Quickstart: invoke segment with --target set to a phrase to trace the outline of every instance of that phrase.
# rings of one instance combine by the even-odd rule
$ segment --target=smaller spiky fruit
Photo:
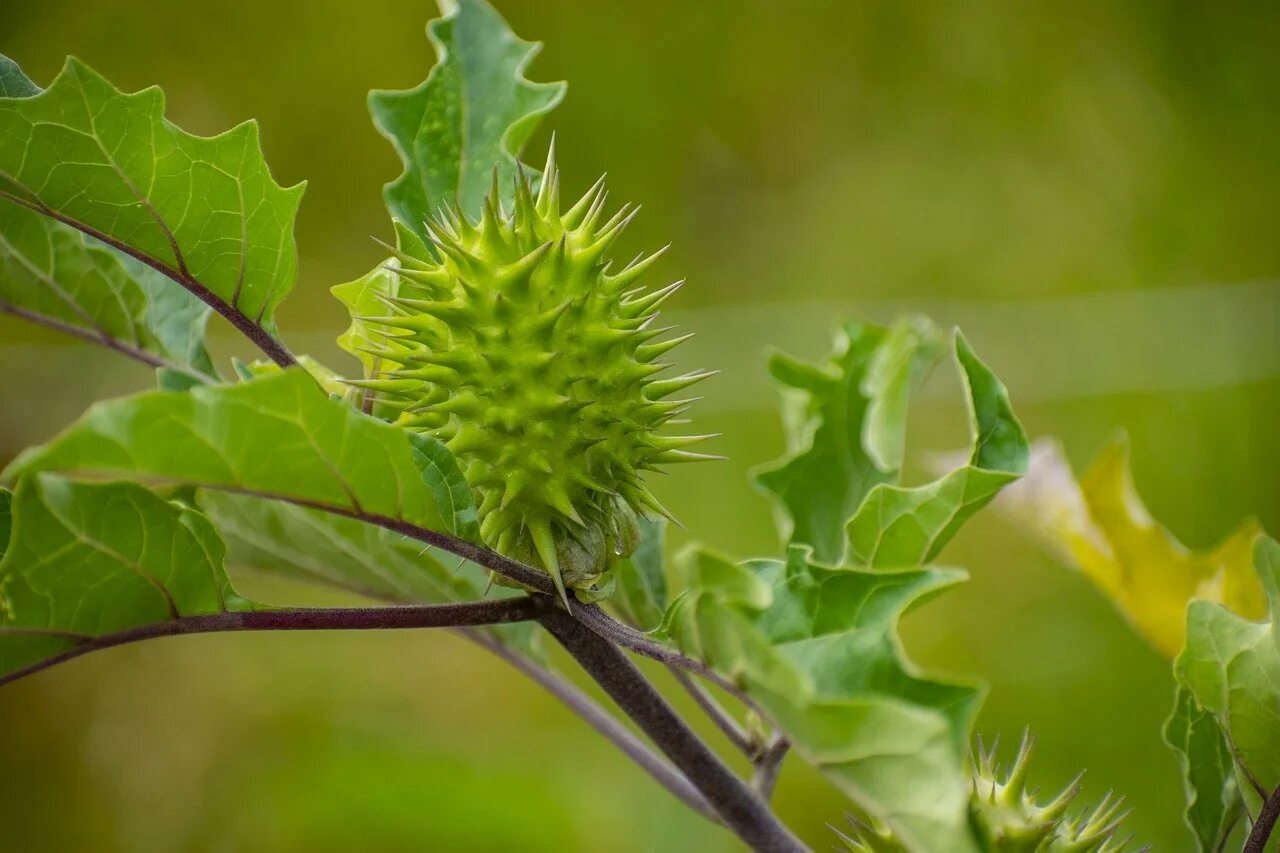
[[[399,292],[385,299],[393,313],[363,320],[384,332],[385,344],[369,350],[383,365],[379,375],[353,383],[377,394],[382,407],[397,412],[400,425],[441,438],[458,458],[478,500],[481,538],[496,550],[549,572],[563,597],[567,586],[591,594],[614,557],[629,554],[637,543],[636,515],[666,512],[645,486],[643,475],[668,463],[714,458],[685,449],[711,436],[672,436],[659,433],[693,402],[671,397],[711,374],[698,372],[672,378],[658,378],[667,365],[659,359],[686,338],[658,340],[669,329],[655,328],[657,310],[682,284],[678,283],[648,293],[636,282],[662,252],[638,259],[612,275],[605,254],[636,213],[628,206],[606,219],[603,178],[567,211],[561,211],[553,145],[537,198],[523,170],[516,178],[512,211],[500,204],[497,172],[479,221],[472,221],[455,206],[426,222],[436,257],[398,256]]]
[[[998,739],[988,751],[979,736],[970,800],[970,817],[983,849],[995,853],[1120,853],[1128,847],[1129,838],[1117,838],[1118,830],[1128,811],[1121,812],[1124,797],[1113,797],[1109,792],[1096,807],[1075,817],[1068,817],[1067,810],[1080,791],[1080,776],[1055,798],[1043,806],[1036,801],[1037,789],[1026,790],[1026,781],[1034,742],[1028,731],[1024,735],[1015,759],[1007,771],[996,763]],[[904,853],[909,849],[900,842],[889,828],[881,824],[871,825],[847,815],[849,833],[831,827],[846,848],[857,853]]]

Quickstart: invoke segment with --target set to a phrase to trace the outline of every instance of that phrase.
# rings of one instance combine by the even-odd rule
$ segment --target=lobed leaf
[[[1193,600],[1187,611],[1186,644],[1174,663],[1175,676],[1207,714],[1216,720],[1245,777],[1251,795],[1253,782],[1269,793],[1280,785],[1280,633],[1276,630],[1280,614],[1280,543],[1264,535],[1256,537],[1253,548],[1254,567],[1265,591],[1269,609],[1268,617],[1257,623],[1211,601]]]
[[[1222,849],[1226,837],[1241,815],[1242,804],[1231,751],[1214,716],[1201,707],[1187,687],[1178,686],[1174,708],[1163,729],[1164,740],[1177,754],[1182,771],[1186,803],[1184,820],[1192,832],[1202,853],[1212,853]]]
[[[1077,482],[1057,443],[1041,441],[1034,448],[1028,477],[1007,492],[1000,504],[1074,564],[1114,602],[1137,630],[1162,653],[1171,659],[1184,644],[1187,604],[1193,599],[1218,602],[1244,617],[1257,618],[1264,613],[1263,598],[1251,564],[1253,542],[1260,530],[1254,521],[1244,523],[1213,550],[1202,552],[1188,550],[1150,516],[1134,486],[1129,466],[1127,443],[1121,441],[1106,449]]]
[[[964,577],[959,571],[940,569],[881,571],[817,564],[806,548],[792,546],[786,562],[759,559],[738,565],[699,548],[684,551],[677,562],[688,586],[664,619],[664,632],[687,653],[695,655],[741,686],[789,736],[796,749],[869,813],[885,823],[910,849],[976,851],[968,820],[968,781],[964,772],[968,734],[983,696],[980,688],[925,677],[905,659],[897,634],[897,623],[905,612]]]
[[[271,177],[260,148],[256,123],[246,122],[216,137],[204,138],[188,134],[163,118],[164,96],[156,87],[126,95],[78,60],[71,58],[48,88],[35,94],[25,88],[12,67],[4,73],[6,97],[0,98],[0,198],[5,197],[147,259],[152,264],[196,285],[220,302],[269,331],[274,329],[273,311],[292,287],[298,266],[292,227],[304,186],[282,188]]]
[[[835,351],[824,365],[811,365],[777,353],[770,360],[770,372],[784,390],[784,417],[788,440],[788,456],[757,471],[756,482],[775,497],[783,540],[812,547],[817,559],[838,564],[846,554],[845,526],[875,486],[896,480],[902,460],[907,399],[938,355],[937,332],[925,319],[907,318],[889,329],[869,324],[848,322],[837,335]]]
[[[0,677],[71,650],[97,637],[181,617],[251,609],[250,603],[236,594],[223,569],[224,546],[210,523],[193,509],[164,499],[139,486],[127,483],[77,484],[46,473],[23,478],[14,494],[4,493],[3,504],[12,501],[13,529],[0,564]]]
[[[992,500],[1001,489],[1018,479],[1027,470],[1028,446],[1026,435],[1013,413],[1005,386],[974,353],[965,339],[957,332],[955,336],[955,355],[966,387],[972,445],[968,463],[931,483],[913,488],[881,483],[873,488],[846,527],[850,560],[862,565],[882,567],[908,567],[929,563],[970,517]]]
[[[26,451],[4,472],[7,479],[42,471],[179,483],[279,499],[327,510],[375,516],[467,536],[475,509],[466,501],[465,479],[445,449],[412,443],[407,432],[364,415],[325,395],[302,368],[293,368],[236,385],[197,388],[185,393],[156,391],[98,404],[48,444]]]
[[[426,31],[439,59],[424,82],[411,90],[370,92],[369,107],[376,126],[393,143],[405,166],[404,174],[385,187],[384,196],[391,215],[427,241],[425,219],[439,205],[456,197],[463,210],[476,219],[480,216],[482,199],[496,167],[500,181],[508,185],[516,171],[516,156],[543,116],[560,103],[565,93],[565,83],[531,83],[522,74],[542,46],[519,39],[486,0],[441,0],[444,17],[431,22]]]

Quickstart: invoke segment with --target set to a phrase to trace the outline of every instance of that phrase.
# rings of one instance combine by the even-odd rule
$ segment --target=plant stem
[[[671,665],[670,670],[675,679],[736,748],[749,758],[754,757],[758,750],[742,727],[701,685],[696,682],[682,669]]]
[[[103,332],[80,328],[53,318],[8,303],[0,303],[0,313],[6,313],[29,322],[46,327],[87,342],[103,346],[152,368],[163,368],[181,373],[206,384],[215,380],[189,367],[166,359],[120,340]]]
[[[497,600],[435,605],[348,608],[289,608],[244,612],[229,612],[183,617],[101,636],[61,634],[77,643],[61,653],[0,676],[0,686],[54,665],[94,651],[160,637],[191,634],[250,631],[367,630],[476,626],[526,621],[537,619],[545,606],[540,598],[521,597]],[[34,629],[2,628],[0,634],[26,634],[48,636],[50,632]]]
[[[766,802],[771,799],[784,760],[790,748],[790,741],[785,737],[780,736],[753,762],[754,770],[752,781],[752,786]]]
[[[1265,800],[1242,849],[1242,853],[1264,853],[1269,839],[1277,821],[1280,816],[1280,786],[1277,787]]]
[[[772,813],[767,805],[710,750],[671,708],[634,665],[620,650],[561,609],[548,608],[540,618],[542,624],[631,719],[643,730],[714,807],[727,827],[754,850],[789,853],[809,850]]]
[[[475,632],[463,631],[464,635],[511,665],[557,698],[575,714],[608,740],[669,792],[691,809],[715,823],[721,823],[718,814],[697,789],[669,763],[654,753],[626,727],[575,686],[498,641]]]

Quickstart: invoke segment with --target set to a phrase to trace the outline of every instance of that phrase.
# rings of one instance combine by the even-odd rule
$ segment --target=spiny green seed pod
[[[1043,806],[1036,801],[1037,789],[1027,790],[1026,781],[1035,740],[1025,731],[1015,759],[1007,771],[997,764],[998,737],[988,751],[979,736],[971,808],[974,824],[990,849],[1007,853],[1118,853],[1127,847],[1130,839],[1116,837],[1120,826],[1129,812],[1121,811],[1124,799],[1108,792],[1096,807],[1075,817],[1068,817],[1067,810],[1080,791],[1081,774],[1055,798]]]
[[[477,496],[482,540],[498,551],[548,571],[563,597],[567,586],[588,597],[614,557],[629,554],[637,543],[636,515],[667,512],[647,489],[642,476],[666,464],[714,458],[685,449],[711,436],[661,435],[694,401],[671,398],[711,374],[699,372],[659,379],[667,365],[659,359],[688,336],[657,340],[671,330],[654,324],[659,306],[680,288],[682,281],[650,292],[636,283],[663,251],[640,257],[615,274],[605,254],[637,212],[628,205],[606,219],[603,177],[570,209],[561,211],[553,145],[537,197],[523,172],[516,177],[513,210],[507,211],[499,200],[497,174],[478,223],[454,206],[426,222],[437,257],[425,259],[399,253],[400,292],[386,298],[391,314],[364,319],[383,331],[387,345],[369,351],[390,366],[375,377],[352,383],[377,393],[380,403],[399,411],[399,424],[440,438],[457,456]]]
[[[1127,848],[1130,838],[1117,839],[1118,829],[1128,812],[1121,812],[1124,797],[1113,797],[1109,792],[1094,809],[1070,818],[1066,811],[1080,791],[1080,776],[1049,803],[1042,805],[1036,801],[1037,789],[1026,790],[1026,781],[1034,740],[1025,733],[1014,762],[1007,771],[996,763],[998,739],[988,751],[979,737],[970,800],[970,821],[980,839],[982,849],[999,853],[1120,853]],[[878,823],[871,825],[847,815],[849,833],[831,827],[846,848],[857,853],[904,853],[908,850],[888,828]]]

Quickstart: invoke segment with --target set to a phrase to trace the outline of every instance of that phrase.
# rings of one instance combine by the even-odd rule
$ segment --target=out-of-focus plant
[[[517,39],[484,0],[458,0],[428,29],[440,60],[419,88],[370,95],[372,118],[400,154],[405,170],[384,192],[396,236],[386,258],[360,279],[332,288],[352,317],[339,343],[361,362],[361,374],[347,378],[287,348],[273,319],[298,266],[292,228],[303,190],[272,180],[252,121],[212,138],[194,137],[167,121],[159,89],[127,94],[75,59],[43,90],[0,56],[0,309],[155,367],[160,388],[98,404],[48,443],[25,452],[3,474],[0,511],[0,681],[10,681],[89,651],[160,636],[216,631],[450,628],[494,652],[547,688],[690,807],[760,850],[807,850],[769,806],[781,763],[793,751],[823,771],[851,800],[851,828],[837,835],[851,849],[944,851],[1120,851],[1120,801],[1075,810],[1076,785],[1046,800],[1027,787],[1029,738],[1008,770],[969,746],[983,688],[922,673],[905,655],[897,632],[901,616],[965,577],[933,562],[963,523],[1026,472],[1030,448],[1002,384],[961,337],[914,316],[888,326],[844,324],[831,357],[815,365],[777,354],[769,366],[786,399],[787,454],[755,477],[774,501],[785,546],[779,558],[739,561],[695,544],[664,566],[664,518],[645,478],[673,464],[714,458],[687,448],[711,438],[678,430],[695,400],[678,396],[710,373],[667,376],[664,356],[685,338],[658,324],[657,311],[680,287],[641,284],[661,252],[616,265],[609,252],[635,211],[608,209],[602,180],[575,201],[562,200],[553,144],[541,173],[516,160],[539,121],[563,99],[564,84],[531,84],[522,74],[539,46]],[[1193,602],[1176,664],[1179,704],[1166,732],[1187,767],[1190,825],[1207,846],[1248,813],[1251,849],[1263,849],[1279,803],[1280,749],[1275,722],[1280,653],[1270,622],[1254,623],[1263,597],[1239,561],[1249,549],[1274,611],[1280,601],[1277,547],[1251,529],[1211,556],[1189,555],[1146,521],[1121,476],[1107,468],[1070,495],[1073,504],[1045,525],[1164,651],[1178,651],[1187,601]],[[902,484],[907,414],[913,391],[946,352],[953,357],[968,403],[972,447],[956,468],[923,485]],[[321,609],[273,606],[237,594],[228,566],[302,577],[367,596],[369,606]],[[627,656],[629,652],[662,662],[753,767],[745,780],[701,740]],[[550,634],[658,748],[639,742],[621,722],[553,670],[541,649]],[[209,315],[215,312],[260,348],[266,359],[219,372],[203,346]],[[738,706],[727,710],[705,686],[714,684]]]

